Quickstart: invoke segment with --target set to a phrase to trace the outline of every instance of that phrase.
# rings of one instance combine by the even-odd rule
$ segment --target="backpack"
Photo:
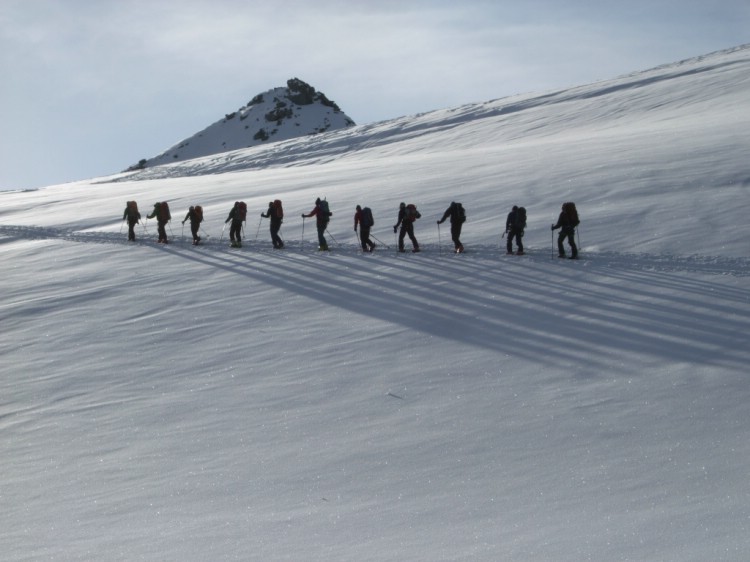
[[[526,226],[527,216],[525,207],[519,207],[515,213],[514,227],[516,230],[523,231]]]
[[[157,203],[157,207],[158,205],[156,216],[158,221],[163,222],[169,222],[171,219],[171,215],[168,204],[166,201],[159,203]]]
[[[246,220],[247,210],[247,206],[245,202],[243,201],[239,201],[237,207],[237,217],[239,220],[244,222]]]
[[[370,227],[374,226],[374,218],[371,209],[368,207],[363,207],[361,217],[361,222],[362,226],[366,227]]]
[[[452,218],[453,222],[462,223],[466,222],[466,215],[465,210],[460,202],[455,202],[453,205],[452,214]]]
[[[413,222],[421,217],[421,215],[414,204],[406,204],[404,219],[409,222]]]
[[[572,227],[577,227],[580,223],[575,203],[571,202],[567,202],[563,204],[563,210],[568,219],[569,223]]]
[[[197,205],[195,206],[194,207],[194,216],[197,222],[199,223],[203,221],[203,211],[202,206],[198,205]]]
[[[318,205],[318,210],[319,208],[318,214],[319,220],[326,222],[328,221],[331,214],[329,208],[328,202],[322,199]]]
[[[137,218],[139,215],[137,203],[136,201],[128,201],[126,205],[128,217],[130,217]]]
[[[276,217],[280,219],[283,218],[283,209],[281,200],[277,199],[278,200],[274,200],[273,204],[275,211]]]

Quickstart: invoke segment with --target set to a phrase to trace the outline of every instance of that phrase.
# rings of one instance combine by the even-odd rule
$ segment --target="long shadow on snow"
[[[356,251],[327,255],[314,255],[297,252],[193,252],[185,248],[168,248],[183,257],[323,302],[333,307],[417,331],[506,354],[557,366],[587,364],[589,369],[604,369],[615,360],[625,360],[633,351],[670,361],[743,369],[750,357],[746,351],[750,314],[750,292],[663,271],[623,271],[615,262],[598,266],[593,262],[562,263],[538,257],[509,263],[498,258],[496,251],[488,257],[444,256],[427,252],[417,255],[357,255]]]
[[[288,241],[288,249],[280,252],[246,247],[238,252],[212,242],[199,249],[178,243],[163,248],[145,240],[138,245],[255,280],[366,317],[400,325],[404,328],[547,364],[577,368],[584,362],[590,370],[604,369],[614,361],[626,360],[634,350],[663,360],[744,369],[749,359],[747,335],[750,331],[750,291],[718,282],[726,277],[748,277],[750,264],[744,259],[632,255],[602,252],[577,262],[551,259],[548,251],[533,252],[523,258],[502,256],[496,246],[476,246],[463,256],[443,255],[428,245],[422,255],[400,254],[386,250],[363,256],[354,247],[343,245],[329,255],[297,250],[299,242]],[[78,233],[56,229],[3,226],[0,235],[12,240],[50,238],[75,242],[128,245],[121,235],[110,233]]]

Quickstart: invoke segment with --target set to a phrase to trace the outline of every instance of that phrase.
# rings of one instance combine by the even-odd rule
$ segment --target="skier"
[[[359,234],[361,246],[363,252],[372,252],[376,246],[370,239],[370,230],[374,223],[371,210],[367,207],[363,210],[361,206],[357,204],[354,219],[354,231],[357,232],[358,224],[360,229]]]
[[[441,219],[437,221],[438,226],[450,217],[451,231],[452,240],[454,244],[454,249],[456,253],[461,253],[465,250],[460,240],[462,226],[466,219],[466,215],[461,203],[451,202],[450,206],[445,211]]]
[[[398,240],[398,252],[404,252],[404,240],[407,233],[413,245],[413,252],[419,252],[420,250],[418,242],[414,234],[414,221],[422,217],[417,210],[415,205],[411,204],[407,206],[403,201],[400,204],[397,222],[394,226],[394,235],[397,231],[400,224],[401,227]]]
[[[198,233],[199,231],[200,225],[203,219],[202,206],[190,206],[188,211],[182,223],[184,225],[189,218],[190,222],[191,232],[193,240],[193,245],[198,245],[201,239]]]
[[[284,245],[283,241],[278,234],[283,220],[283,212],[281,206],[281,201],[277,200],[275,201],[271,201],[265,214],[261,212],[261,218],[270,218],[270,230],[273,246],[276,249],[282,249]]]
[[[231,221],[230,230],[230,247],[239,248],[242,246],[241,237],[242,224],[245,219],[246,205],[243,210],[244,203],[237,201],[229,213],[228,217],[225,221],[225,224]]]
[[[570,259],[578,259],[578,250],[575,241],[575,230],[579,223],[577,211],[574,203],[563,203],[561,212],[558,218],[557,224],[551,226],[551,230],[561,229],[557,239],[558,250],[558,257],[565,258],[566,256],[563,243],[567,237],[571,250],[571,255]]]
[[[517,245],[517,250],[516,255],[524,255],[524,249],[522,239],[526,225],[526,213],[525,208],[514,205],[506,220],[506,228],[505,232],[507,236],[507,254],[513,254],[513,241],[515,237]]]
[[[158,243],[168,244],[168,241],[165,227],[171,218],[168,205],[166,202],[156,202],[154,206],[152,213],[146,217],[148,219],[155,218],[157,219]]]
[[[128,224],[128,241],[135,241],[135,233],[134,228],[136,224],[140,222],[141,216],[138,210],[137,203],[134,201],[128,201],[123,215],[123,221],[127,218]]]
[[[319,245],[319,251],[328,251],[328,247],[326,239],[324,235],[329,221],[332,214],[329,210],[327,201],[317,198],[316,200],[314,209],[307,215],[304,214],[300,215],[304,218],[310,218],[316,215],[316,223]]]

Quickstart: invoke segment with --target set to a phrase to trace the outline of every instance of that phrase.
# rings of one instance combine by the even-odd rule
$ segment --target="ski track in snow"
[[[577,261],[551,257],[549,251],[531,248],[525,256],[508,256],[496,246],[469,246],[466,254],[440,253],[440,248],[429,244],[418,254],[382,250],[363,255],[355,245],[341,245],[328,252],[318,252],[312,242],[307,242],[304,251],[292,239],[284,250],[272,250],[267,242],[246,243],[240,250],[212,240],[199,248],[178,239],[166,246],[144,238],[134,244],[118,233],[78,232],[65,229],[4,226],[0,228],[0,239],[109,245],[115,251],[143,251],[145,259],[155,251],[186,262],[186,269],[212,270],[240,276],[260,284],[373,319],[476,346],[533,360],[576,363],[578,357],[589,356],[589,368],[605,368],[607,359],[631,349],[673,361],[712,362],[731,368],[744,368],[743,334],[750,331],[750,321],[736,316],[736,310],[748,306],[749,292],[730,283],[730,278],[746,278],[750,272],[748,260],[738,258],[662,256],[608,252],[585,254]],[[565,317],[565,332],[538,331],[537,325],[557,325]],[[693,303],[711,296],[706,304],[696,307]]]
[[[542,263],[546,260],[560,265],[573,260],[560,260],[551,249],[527,248],[524,256],[506,255],[505,249],[497,245],[482,244],[467,246],[467,252],[457,256],[448,245],[420,244],[421,252],[415,255],[410,251],[408,243],[406,253],[398,253],[393,242],[388,249],[381,242],[373,254],[363,254],[357,244],[331,243],[329,252],[323,254],[317,251],[317,242],[307,238],[302,245],[300,240],[285,240],[286,247],[282,250],[273,250],[269,242],[261,239],[250,241],[244,239],[242,248],[229,248],[228,234],[224,232],[224,240],[220,242],[220,236],[202,234],[203,240],[198,248],[192,245],[190,232],[170,235],[170,245],[164,246],[156,243],[153,233],[155,225],[151,227],[152,233],[143,234],[143,228],[139,227],[136,242],[127,241],[127,229],[122,233],[101,232],[59,228],[16,225],[0,225],[0,243],[22,240],[62,240],[79,243],[155,247],[166,250],[188,249],[209,252],[290,254],[317,255],[321,257],[349,256],[358,255],[365,259],[385,258],[406,259],[411,256],[415,259],[453,259],[473,262],[505,260],[506,264],[516,261],[534,260]],[[590,266],[595,266],[634,271],[686,272],[743,277],[750,275],[750,259],[719,256],[682,256],[590,251],[583,249],[577,262]]]

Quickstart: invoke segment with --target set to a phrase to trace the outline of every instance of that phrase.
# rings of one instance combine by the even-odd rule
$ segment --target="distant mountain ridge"
[[[244,106],[192,136],[187,138],[155,157],[144,159],[130,167],[128,171],[183,161],[267,143],[285,140],[354,126],[355,122],[342,111],[337,104],[310,85],[297,78],[287,80],[287,86],[274,88],[255,96]]]

